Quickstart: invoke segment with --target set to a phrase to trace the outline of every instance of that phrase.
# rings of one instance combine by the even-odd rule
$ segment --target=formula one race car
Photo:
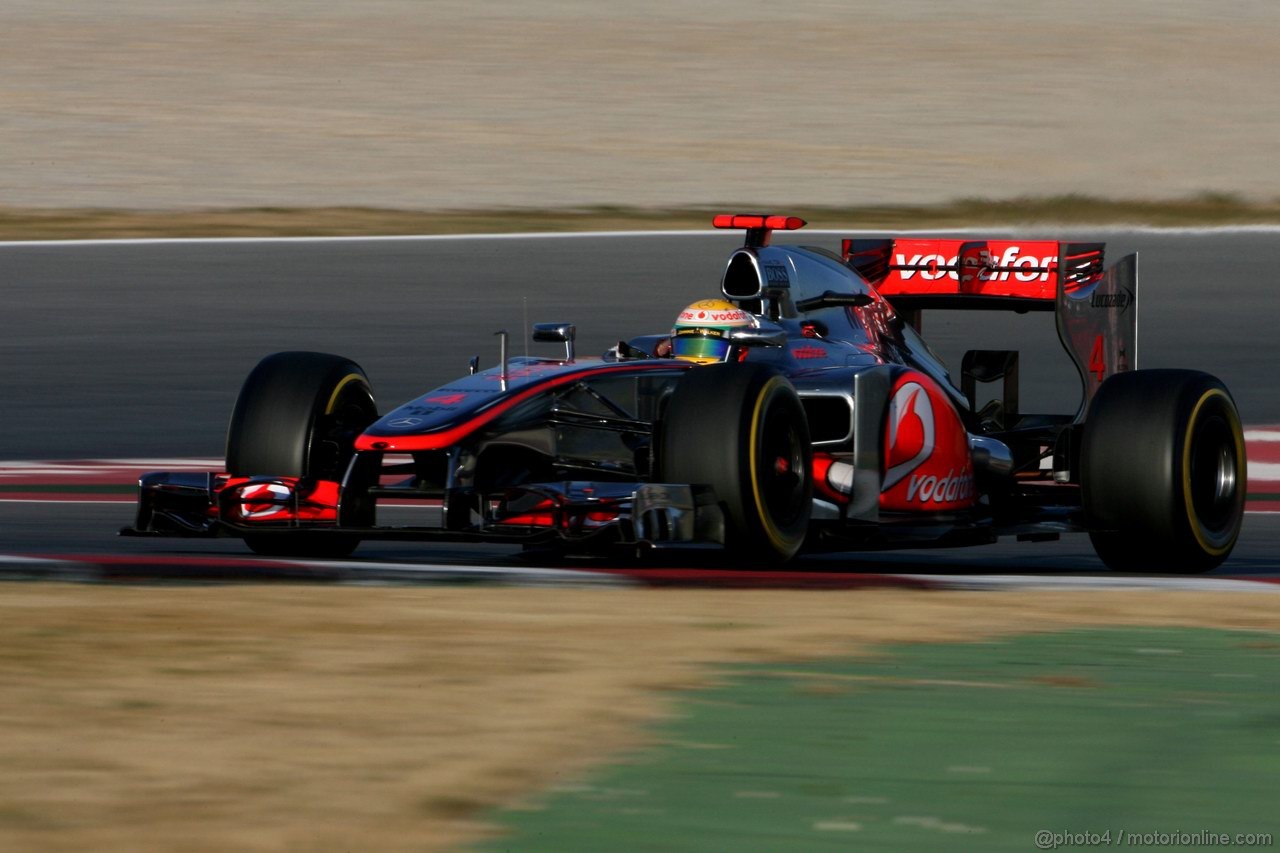
[[[1243,514],[1246,460],[1241,425],[1233,400],[1219,379],[1193,370],[1136,370],[1137,258],[1131,255],[1106,269],[1103,244],[915,238],[842,241],[841,252],[770,244],[771,231],[802,228],[803,220],[785,216],[723,215],[714,226],[746,230],[745,245],[730,254],[717,297],[686,307],[669,333],[624,340],[599,359],[575,359],[573,324],[536,324],[532,339],[565,346],[559,358],[506,357],[494,369],[476,370],[379,417],[369,381],[359,366],[336,355],[290,351],[266,357],[246,378],[230,421],[225,472],[143,476],[134,535],[238,536],[261,555],[345,556],[364,539],[495,541],[581,553],[719,547],[757,564],[785,562],[799,552],[986,544],[1006,535],[1033,541],[1086,531],[1107,566],[1130,571],[1205,571],[1224,561],[1237,540]],[[1076,412],[1027,414],[1018,405],[1018,352],[980,349],[965,353],[959,388],[917,333],[922,311],[937,308],[1055,312],[1060,340],[1079,370],[1084,394]],[[387,523],[389,506],[410,507],[408,524]],[[992,398],[979,407],[979,387]]]

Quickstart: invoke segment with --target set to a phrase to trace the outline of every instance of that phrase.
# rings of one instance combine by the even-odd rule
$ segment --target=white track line
[[[318,561],[265,558],[273,563],[284,564],[306,568],[355,571],[368,570],[381,572],[386,571],[399,571],[411,574],[428,574],[451,573],[495,576],[512,575],[536,579],[549,579],[554,580],[591,578],[604,585],[632,585],[634,581],[612,573],[533,567],[480,565],[465,565],[397,562],[325,560]]]
[[[484,577],[522,586],[565,585],[601,587],[630,587],[638,585],[639,581],[622,574],[533,567],[371,562],[347,561],[311,561],[256,557],[247,555],[227,557],[226,566],[234,568],[237,564],[265,559],[276,566],[349,573],[344,583],[363,585],[380,585],[395,584],[410,578],[444,580],[461,577]],[[0,570],[8,569],[8,575],[24,566],[56,579],[69,574],[90,578],[100,571],[99,564],[93,556],[58,559],[18,555],[0,555]],[[123,556],[126,565],[130,555],[105,555],[101,558],[108,568],[119,563],[115,556]],[[156,564],[152,555],[131,555],[142,557],[142,567]],[[183,557],[173,557],[173,565],[184,565]],[[202,561],[197,566],[201,568],[217,568]],[[359,578],[360,572],[369,572],[367,581]]]
[[[136,506],[136,500],[131,499],[127,500],[109,499],[98,500],[92,499],[61,500],[55,499],[28,499],[0,498],[0,503],[7,504],[114,504]]]
[[[114,467],[181,466],[189,467],[198,466],[208,466],[221,467],[224,463],[223,458],[185,458],[139,458],[32,460],[22,460],[0,461],[0,467],[7,468],[11,467],[16,468],[47,466],[64,466],[68,465]]]
[[[980,590],[1005,588],[1056,589],[1100,588],[1109,589],[1171,589],[1205,591],[1256,592],[1280,593],[1280,584],[1231,578],[1154,576],[1150,577],[1116,577],[1092,575],[1088,576],[1064,575],[1059,576],[997,575],[945,576],[913,574],[900,576],[924,581],[945,583],[948,587]]]
[[[201,244],[269,244],[423,242],[518,240],[627,239],[656,237],[669,238],[726,236],[733,233],[727,230],[718,232],[709,227],[701,230],[538,232],[365,236],[256,237],[198,237],[13,241],[0,243],[0,249],[11,248],[93,246],[135,246]],[[1082,234],[1222,235],[1237,234],[1280,234],[1280,225],[1261,223],[1249,225],[1168,228],[1134,224],[1056,227],[1052,225],[997,227],[977,226],[965,228],[925,229],[806,229],[801,233],[806,236],[931,235],[990,233],[1020,237],[1050,233],[1066,236]]]
[[[393,584],[414,578],[444,582],[457,577],[484,577],[519,585],[556,585],[630,587],[643,584],[643,578],[611,573],[534,567],[342,561],[272,560],[271,564],[346,573],[346,583],[377,585]],[[945,589],[988,591],[1015,589],[1092,589],[1096,590],[1161,589],[1258,593],[1280,593],[1280,584],[1232,578],[1156,576],[1152,577],[991,575],[934,575],[914,574],[890,574],[886,577],[911,580]],[[8,568],[8,575],[25,565],[44,576],[77,575],[91,578],[98,565],[93,558],[59,559],[17,555],[0,555],[0,569]],[[369,580],[360,580],[360,573],[370,572]],[[241,560],[229,559],[226,564],[233,566]]]
[[[1280,463],[1261,462],[1257,462],[1250,460],[1248,463],[1248,477],[1250,481],[1254,481],[1271,482],[1280,481]]]

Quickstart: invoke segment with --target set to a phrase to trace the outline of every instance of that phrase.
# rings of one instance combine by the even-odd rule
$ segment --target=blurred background
[[[275,0],[271,3],[195,0],[6,0],[0,6],[0,206],[173,208],[356,205],[425,210],[519,207],[935,203],[960,198],[1078,193],[1123,198],[1165,198],[1212,193],[1271,200],[1280,194],[1274,142],[1280,135],[1280,10],[1272,0],[900,0],[885,2],[674,0],[623,3],[588,0],[362,0]]]

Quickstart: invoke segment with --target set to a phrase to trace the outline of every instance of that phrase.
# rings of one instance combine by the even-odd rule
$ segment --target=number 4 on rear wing
[[[844,260],[875,287],[907,321],[919,327],[920,312],[926,309],[1055,311],[1058,337],[1080,373],[1084,394],[1075,420],[1082,420],[1095,391],[1108,376],[1137,368],[1137,255],[1128,255],[1109,268],[1104,268],[1104,244],[1006,240],[960,240],[906,238],[889,240],[843,240]]]

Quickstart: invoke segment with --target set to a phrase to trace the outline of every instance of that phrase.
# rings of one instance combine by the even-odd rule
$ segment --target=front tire
[[[677,384],[659,425],[655,481],[711,486],[725,515],[725,547],[736,556],[779,564],[791,558],[803,544],[808,528],[813,492],[812,449],[804,411],[795,390],[783,375],[763,364],[746,362],[709,365],[691,369]]]
[[[311,352],[281,352],[264,358],[248,376],[239,394],[228,428],[226,470],[233,476],[275,476],[340,481],[354,452],[354,440],[378,417],[373,392],[364,371],[355,363],[340,356]],[[246,544],[257,553],[271,556],[342,557],[351,553],[359,543],[359,538],[336,533],[300,531],[245,536]]]
[[[1117,374],[1106,380],[1093,399],[1084,429],[1081,453],[1081,481],[1085,514],[1094,548],[1108,567],[1118,571],[1195,573],[1208,571],[1224,561],[1237,541],[1243,517],[1247,474],[1243,432],[1234,402],[1221,381],[1205,373],[1183,370],[1145,370]]]

